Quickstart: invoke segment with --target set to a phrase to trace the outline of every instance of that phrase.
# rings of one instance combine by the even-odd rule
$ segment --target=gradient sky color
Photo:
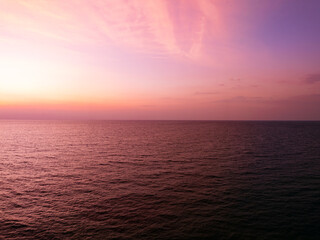
[[[179,119],[211,120],[320,120],[320,0],[314,0],[131,0],[53,0],[0,0],[0,118],[5,119]]]

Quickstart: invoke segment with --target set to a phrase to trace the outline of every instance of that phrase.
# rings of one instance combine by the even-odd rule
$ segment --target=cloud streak
[[[213,91],[206,91],[202,92],[198,91],[200,92],[195,92],[194,95],[215,95],[220,93],[221,92]]]
[[[5,27],[2,31],[2,39],[7,35],[28,37],[32,40],[41,38],[45,40],[66,42],[70,44],[91,45],[102,44],[100,45],[112,44],[129,47],[136,51],[157,54],[166,54],[195,59],[202,55],[203,39],[209,27],[216,25],[212,22],[218,22],[217,11],[211,12],[215,5],[210,1],[200,1],[196,3],[189,1],[181,1],[155,0],[151,1],[133,0],[129,1],[123,0],[114,1],[110,0],[80,1],[73,0],[67,1],[58,0],[54,1],[31,0],[27,1],[18,0],[16,1],[1,1],[1,7],[0,20]],[[191,11],[194,16],[191,20],[188,15]],[[188,24],[188,29],[184,29],[184,24]],[[192,40],[186,42],[188,38]]]
[[[304,80],[303,82],[307,84],[315,84],[319,82],[320,82],[320,74],[309,74]]]

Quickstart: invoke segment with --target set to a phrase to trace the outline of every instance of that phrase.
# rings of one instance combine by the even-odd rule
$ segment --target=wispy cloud
[[[212,101],[215,103],[265,103],[270,101],[271,100],[261,97],[254,97],[240,96],[236,96],[234,97]]]
[[[285,106],[286,105],[292,105],[290,106],[299,105],[309,105],[307,104],[314,105],[314,106],[320,104],[320,94],[309,94],[305,95],[298,95],[282,98],[260,97],[238,96],[228,98],[219,100],[213,101],[213,103],[250,103],[267,104],[276,106],[279,105]]]
[[[194,95],[215,95],[220,93],[221,92],[213,91],[207,91],[203,92],[199,91],[197,92],[195,92]]]
[[[28,37],[32,40],[42,38],[46,40],[67,42],[71,44],[113,44],[129,47],[136,51],[159,54],[168,54],[197,59],[201,55],[204,37],[208,28],[214,26],[213,22],[218,22],[215,9],[211,1],[203,0],[196,3],[181,1],[154,0],[150,1],[133,0],[129,1],[123,0],[114,1],[110,0],[79,1],[75,0],[64,1],[60,0],[54,1],[47,1],[35,0],[25,1],[19,0],[15,1],[3,0],[1,4],[0,20],[6,28],[2,30],[1,39],[4,35]],[[188,29],[182,31],[184,24],[188,24]],[[187,46],[182,43],[191,38]],[[191,10],[193,18],[189,16]],[[178,17],[174,14],[178,12]],[[184,8],[179,7],[183,4]]]
[[[320,82],[320,74],[309,74],[303,81],[303,83],[310,84],[314,84]]]

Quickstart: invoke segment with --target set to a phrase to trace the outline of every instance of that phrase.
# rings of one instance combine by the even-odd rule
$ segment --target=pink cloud
[[[307,84],[314,84],[320,82],[320,74],[309,74],[304,80],[303,82]]]
[[[209,27],[216,26],[212,23],[219,20],[213,5],[210,1],[198,1],[195,5],[194,1],[171,1],[161,0],[145,1],[137,0],[127,1],[123,0],[111,1],[78,1],[74,0],[66,1],[42,1],[38,0],[18,1],[2,1],[1,6],[0,20],[3,24],[1,39],[7,35],[29,37],[30,40],[39,38],[49,41],[59,41],[71,44],[102,44],[113,44],[130,47],[137,51],[151,53],[176,55],[191,58],[197,58],[201,55],[203,38]],[[188,15],[192,11],[192,18]],[[192,39],[186,44],[188,38]]]

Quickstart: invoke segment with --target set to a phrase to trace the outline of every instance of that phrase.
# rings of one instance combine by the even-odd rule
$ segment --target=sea
[[[24,121],[0,120],[0,239],[274,239],[320,239],[320,122],[302,121],[112,121]]]

